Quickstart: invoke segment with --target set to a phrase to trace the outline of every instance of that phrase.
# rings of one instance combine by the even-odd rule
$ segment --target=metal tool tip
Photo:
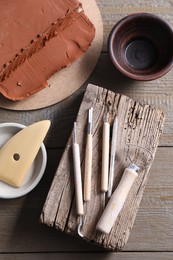
[[[81,223],[80,225],[79,223],[77,231],[79,236],[82,237],[84,236],[81,231],[82,227]]]
[[[107,112],[105,118],[105,122],[108,122],[109,120],[109,112]]]
[[[76,122],[74,122],[74,143],[78,142],[77,141],[76,134]]]
[[[88,115],[89,114],[88,118],[88,122],[91,123],[92,123],[93,115],[93,108],[92,106],[89,110],[89,111]]]
[[[118,122],[118,116],[116,114],[115,120],[117,124]]]
[[[106,194],[107,193],[103,192],[103,196],[102,203],[103,201],[102,205],[103,211],[105,209],[106,201]]]
[[[79,216],[79,224],[77,230],[79,236],[82,237],[84,236],[81,231],[82,229],[83,224],[82,217],[83,216]]]
[[[110,198],[112,194],[112,190],[108,190],[107,194],[107,198]]]

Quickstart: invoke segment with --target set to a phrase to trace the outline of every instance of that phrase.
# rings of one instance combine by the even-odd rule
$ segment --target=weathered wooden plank
[[[7,260],[31,260],[29,259],[36,260],[58,260],[56,259],[63,260],[79,260],[84,259],[82,260],[87,260],[89,259],[94,260],[97,258],[101,260],[107,259],[108,260],[115,260],[113,259],[120,260],[149,260],[172,260],[173,258],[173,253],[164,252],[162,253],[159,252],[155,253],[148,252],[134,253],[129,253],[122,252],[120,253],[97,253],[93,254],[89,253],[77,253],[79,254],[71,253],[35,253],[15,254],[11,255],[11,254],[0,255],[0,259]]]
[[[92,105],[94,110],[93,149],[93,155],[92,196],[91,200],[89,204],[88,211],[83,229],[84,239],[95,243],[107,249],[116,250],[121,250],[125,245],[129,236],[142,196],[145,187],[150,166],[145,161],[148,156],[142,149],[127,146],[127,143],[136,144],[150,150],[153,154],[152,162],[156,151],[159,139],[163,126],[164,116],[162,112],[146,105],[141,105],[125,96],[113,93],[93,85],[89,85],[86,92],[77,117],[77,128],[78,130],[77,139],[81,149],[81,154],[82,170],[84,165],[85,137],[87,117],[87,111]],[[110,108],[110,121],[118,114],[119,125],[118,132],[117,157],[116,164],[116,170],[114,176],[114,188],[116,187],[122,175],[123,169],[129,164],[128,160],[128,156],[138,165],[142,167],[138,178],[132,188],[125,204],[109,235],[105,236],[96,232],[95,227],[102,212],[102,197],[100,191],[100,174],[102,125],[105,108],[109,102]],[[74,193],[72,155],[71,147],[72,143],[72,135],[69,140],[48,195],[41,217],[41,221],[46,224],[61,230],[72,235],[76,235],[76,228],[78,224],[73,197]]]
[[[39,224],[39,216],[41,211],[59,161],[64,150],[48,150],[48,165],[44,176],[39,185],[31,193],[24,197],[13,200],[0,200],[0,251],[5,253],[10,252],[63,252],[93,252],[100,251],[101,249],[84,242],[79,239],[74,239],[46,226]],[[173,180],[172,176],[173,160],[173,148],[158,148],[154,164],[152,165],[151,172],[136,219],[125,250],[136,251],[172,251],[173,231],[171,227],[173,222]]]

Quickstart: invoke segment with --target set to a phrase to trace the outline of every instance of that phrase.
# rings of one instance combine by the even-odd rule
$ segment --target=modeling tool
[[[105,195],[108,190],[108,183],[109,165],[109,149],[110,131],[110,125],[108,121],[109,114],[107,111],[103,125],[103,129],[102,144],[102,164],[101,181],[101,191],[103,194],[103,208],[105,208]]]
[[[110,198],[112,193],[113,185],[114,170],[115,166],[116,147],[117,141],[118,124],[118,120],[117,115],[114,120],[113,127],[112,135],[111,148],[110,161],[109,178],[108,190],[107,194],[108,198]]]
[[[92,130],[93,112],[93,108],[91,107],[88,112],[88,120],[87,133],[86,144],[85,157],[85,161],[84,178],[84,200],[85,202],[89,202],[91,197],[91,184],[92,166]]]
[[[81,232],[82,225],[83,225],[82,221],[82,217],[84,213],[83,207],[83,203],[82,186],[81,173],[80,156],[80,150],[79,145],[77,142],[76,126],[76,122],[74,122],[74,136],[72,148],[73,152],[73,157],[74,175],[75,195],[76,199],[76,212],[79,218],[78,233],[81,237],[83,236]]]

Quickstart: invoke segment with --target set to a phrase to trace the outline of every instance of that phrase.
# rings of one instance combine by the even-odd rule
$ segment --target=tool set
[[[109,111],[105,112],[103,125],[102,144],[102,159],[101,182],[101,194],[103,194],[103,212],[96,226],[96,230],[105,234],[109,234],[119,214],[122,209],[133,184],[138,176],[138,171],[141,169],[129,158],[131,162],[129,166],[125,169],[121,179],[117,187],[112,194],[115,168],[116,154],[117,143],[118,129],[118,116],[116,115],[113,123],[112,132],[111,144],[110,157],[110,163],[109,160],[109,154],[110,132],[109,115]],[[82,179],[80,161],[80,156],[79,145],[77,144],[76,131],[76,123],[74,123],[74,136],[73,149],[74,171],[74,176],[76,199],[76,210],[79,217],[78,234],[79,236],[83,237],[81,230],[85,221],[88,211],[88,204],[91,198],[91,190],[92,168],[92,150],[93,118],[93,108],[91,107],[88,111],[87,133],[86,138],[85,160],[84,175],[84,192],[82,195]],[[152,155],[149,150],[137,145],[128,143],[127,146],[135,146],[143,149],[149,153],[152,157]],[[106,193],[108,198],[110,198],[106,206],[105,207]],[[84,215],[84,201],[86,204],[86,211]],[[83,222],[83,214],[85,217]]]

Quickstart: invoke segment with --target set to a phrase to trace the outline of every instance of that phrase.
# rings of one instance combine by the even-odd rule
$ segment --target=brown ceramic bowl
[[[137,80],[146,81],[157,79],[165,74],[172,68],[173,64],[173,31],[171,27],[163,20],[159,17],[155,15],[147,13],[140,13],[136,14],[133,14],[126,17],[119,21],[113,28],[109,36],[108,43],[108,51],[111,59],[115,67],[126,76],[133,79]]]

